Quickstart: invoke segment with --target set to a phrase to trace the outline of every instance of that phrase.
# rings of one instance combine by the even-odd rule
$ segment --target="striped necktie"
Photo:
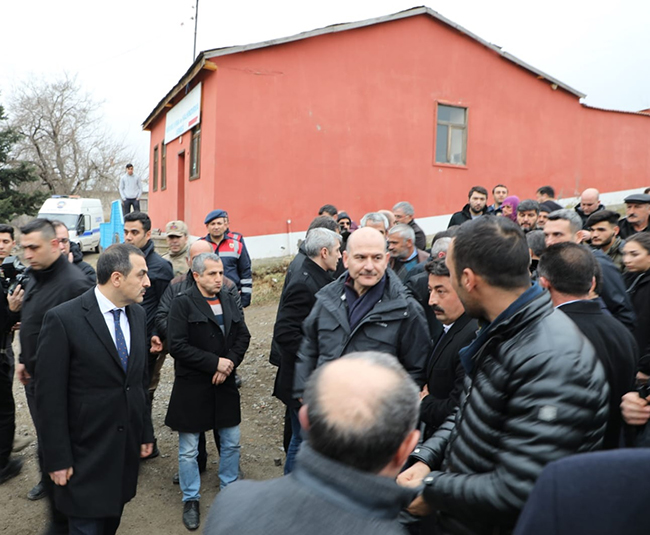
[[[111,311],[114,317],[115,331],[115,338],[116,346],[119,358],[125,373],[127,369],[128,357],[129,355],[124,336],[120,323],[120,317],[121,309],[115,309]]]

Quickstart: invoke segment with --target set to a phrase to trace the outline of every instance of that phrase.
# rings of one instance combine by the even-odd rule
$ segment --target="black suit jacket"
[[[54,487],[56,506],[67,516],[96,518],[118,516],[124,503],[134,497],[136,492],[141,444],[153,442],[153,431],[148,404],[146,321],[144,310],[137,304],[126,307],[131,339],[127,371],[123,370],[116,348],[101,312],[93,288],[80,296],[50,310],[45,316],[38,344],[36,363],[36,394],[39,440],[43,452],[45,472],[50,472],[73,467],[74,473],[66,486]]]
[[[638,350],[634,337],[618,320],[602,311],[598,302],[585,300],[565,304],[559,307],[578,327],[595,348],[597,356],[605,369],[609,387],[609,414],[604,441],[604,449],[618,448],[620,444],[621,430],[623,424],[619,407],[622,395],[634,389]]]
[[[464,313],[438,341],[427,362],[427,385],[430,393],[421,402],[421,421],[427,425],[425,436],[429,436],[439,427],[458,405],[463,388],[465,372],[458,355],[460,350],[470,344],[475,337],[478,326],[477,320],[471,318]]]

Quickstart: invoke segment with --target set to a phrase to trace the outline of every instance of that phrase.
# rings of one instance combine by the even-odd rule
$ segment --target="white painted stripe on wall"
[[[257,236],[245,236],[245,242],[251,258],[258,259],[287,256],[294,256],[297,252],[299,242],[305,238],[306,231],[289,233]],[[417,222],[428,236],[447,228],[449,220],[452,214],[439,215],[441,216],[423,217],[416,217]],[[601,193],[600,197],[602,204],[621,204],[626,196],[636,193],[642,193],[644,188],[625,190],[613,192]],[[578,203],[579,197],[572,197],[558,200],[559,205],[572,207]],[[354,216],[357,224],[363,214]]]

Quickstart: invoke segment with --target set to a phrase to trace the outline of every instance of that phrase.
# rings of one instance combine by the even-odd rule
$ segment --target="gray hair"
[[[329,252],[336,244],[341,244],[342,238],[340,235],[333,231],[325,228],[313,228],[308,232],[303,244],[306,255],[310,258],[318,257],[322,248],[326,248]]]
[[[574,234],[578,232],[582,229],[583,225],[582,220],[575,210],[566,208],[551,212],[548,216],[547,221],[551,221],[564,220],[569,222],[571,230]]]
[[[206,261],[222,262],[221,258],[215,253],[200,253],[193,259],[191,268],[192,272],[202,275],[206,269]]]
[[[416,427],[419,417],[419,389],[395,356],[373,351],[348,354],[341,359],[355,359],[390,372],[395,381],[388,387],[381,389],[376,396],[368,396],[356,401],[359,406],[358,422],[351,426],[341,421],[342,414],[327,414],[327,408],[322,403],[323,393],[320,387],[322,373],[330,364],[319,367],[312,373],[307,383],[304,396],[310,426],[308,437],[311,447],[323,455],[329,458],[362,471],[377,473],[387,465],[409,433]]]
[[[536,200],[526,199],[521,201],[517,207],[517,212],[535,211],[538,215],[540,211],[540,205]]]
[[[400,237],[407,240],[410,239],[414,244],[415,240],[415,233],[412,227],[408,225],[404,224],[397,224],[388,231],[388,235],[391,236],[396,234]]]
[[[453,238],[449,237],[443,237],[436,240],[432,245],[431,249],[430,256],[434,258],[438,258],[442,252],[445,256],[451,243]]]
[[[546,249],[545,240],[545,236],[543,230],[533,230],[526,234],[526,238],[529,249],[531,249],[534,255],[538,257],[542,255]]]
[[[414,214],[414,209],[412,205],[408,202],[406,201],[402,201],[397,203],[393,206],[393,212],[397,210],[402,210],[406,216],[407,215],[413,216]]]
[[[377,212],[371,212],[366,214],[362,217],[360,222],[360,226],[363,227],[367,226],[367,223],[370,222],[379,223],[383,225],[385,230],[387,230],[389,226],[389,222],[385,215],[381,213]]]

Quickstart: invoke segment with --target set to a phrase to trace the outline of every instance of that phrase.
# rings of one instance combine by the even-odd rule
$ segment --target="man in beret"
[[[650,194],[633,194],[624,199],[626,206],[626,218],[619,220],[619,236],[624,240],[635,233],[644,231],[647,232],[650,215]]]
[[[226,211],[219,209],[215,209],[210,212],[204,220],[208,233],[203,239],[212,244],[214,251],[222,260],[225,275],[236,284],[241,296],[242,308],[250,305],[252,294],[252,280],[251,261],[241,234],[231,232],[228,227],[228,215]]]

